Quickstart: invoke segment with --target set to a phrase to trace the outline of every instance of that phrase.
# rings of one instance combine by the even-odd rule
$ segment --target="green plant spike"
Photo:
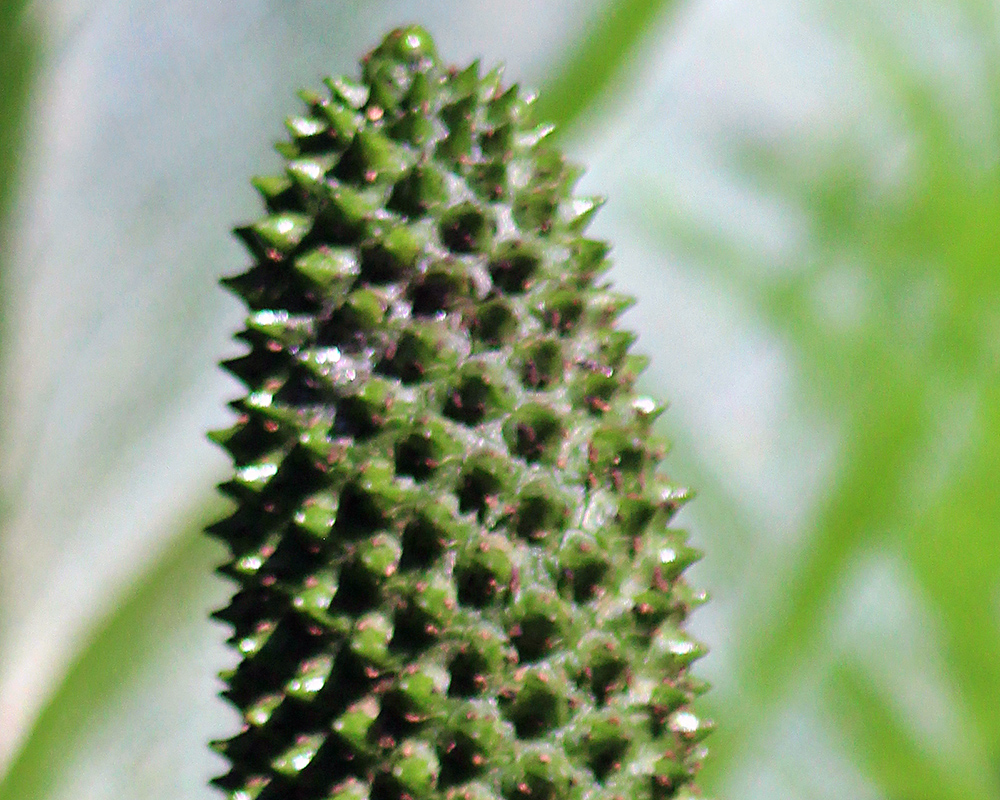
[[[268,212],[262,219],[238,230],[254,261],[247,271],[223,282],[247,303],[246,354],[224,364],[247,388],[234,427],[212,436],[235,460],[235,476],[220,488],[236,502],[233,514],[209,529],[232,550],[222,572],[239,585],[230,605],[216,614],[234,629],[231,642],[243,660],[226,677],[225,697],[244,715],[242,730],[215,746],[232,765],[215,783],[233,800],[660,800],[693,796],[708,724],[690,704],[704,687],[689,671],[704,649],[683,632],[688,612],[705,598],[686,584],[682,572],[698,555],[668,522],[687,495],[658,471],[666,447],[650,430],[661,407],[632,388],[647,360],[628,353],[634,336],[616,328],[616,319],[631,302],[598,280],[608,267],[607,245],[582,234],[599,201],[571,195],[580,171],[544,141],[551,128],[531,121],[532,97],[500,83],[500,73],[444,68],[426,31],[413,26],[394,31],[362,61],[361,78],[328,80],[325,94],[303,92],[304,112],[288,120],[285,174],[254,180]]]

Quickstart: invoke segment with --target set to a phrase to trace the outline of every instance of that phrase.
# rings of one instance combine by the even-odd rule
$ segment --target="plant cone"
[[[235,476],[221,487],[236,503],[232,516],[210,528],[232,551],[222,571],[239,586],[231,604],[216,615],[232,625],[241,663],[227,676],[225,695],[244,717],[241,731],[216,745],[232,765],[216,782],[233,800],[654,800],[690,796],[709,727],[689,706],[703,686],[688,671],[704,649],[684,632],[685,618],[702,597],[681,576],[698,554],[667,524],[687,494],[657,472],[666,446],[650,429],[662,407],[632,389],[647,360],[628,351],[635,337],[615,324],[631,301],[603,284],[608,246],[583,234],[600,201],[571,194],[581,171],[545,142],[551,128],[531,121],[531,98],[501,84],[500,73],[442,67],[428,33],[414,26],[395,31],[362,62],[361,79],[329,79],[324,93],[303,92],[303,115],[288,119],[285,174],[254,180],[267,208],[265,217],[237,231],[253,257],[250,269],[223,282],[248,305],[244,355],[224,364],[248,388],[233,428],[212,435],[235,460]]]

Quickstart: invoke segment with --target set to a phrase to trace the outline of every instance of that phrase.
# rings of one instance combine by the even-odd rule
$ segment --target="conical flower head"
[[[658,469],[666,447],[650,430],[661,407],[632,388],[646,360],[628,352],[635,336],[615,326],[630,301],[598,280],[608,267],[607,245],[582,234],[599,201],[571,194],[580,172],[544,141],[551,128],[531,121],[531,98],[501,84],[500,73],[442,67],[428,33],[413,26],[395,31],[362,62],[361,79],[330,79],[323,93],[303,92],[304,112],[288,120],[284,174],[254,180],[268,210],[260,220],[238,230],[254,261],[245,273],[224,281],[250,308],[243,339],[249,351],[224,365],[248,387],[233,428],[212,435],[233,455],[236,475],[221,488],[236,502],[233,515],[211,528],[233,553],[222,571],[239,585],[235,597],[217,616],[231,624],[242,661],[227,677],[226,696],[244,716],[242,730],[217,746],[232,768],[215,782],[234,800],[656,800],[687,795],[700,762],[706,725],[689,706],[701,687],[688,670],[703,649],[683,631],[688,612],[702,599],[681,576],[697,555],[667,523],[685,497]]]

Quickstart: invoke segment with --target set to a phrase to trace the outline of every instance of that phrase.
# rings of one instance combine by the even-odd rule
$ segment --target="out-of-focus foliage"
[[[34,5],[46,39],[39,61],[18,2],[0,4],[0,144],[12,142],[31,102],[19,200],[7,220],[3,253],[0,601],[0,800],[212,797],[204,781],[220,769],[204,742],[233,727],[211,674],[231,662],[220,643],[226,631],[203,620],[229,589],[207,575],[220,554],[196,533],[212,502],[207,486],[226,469],[200,432],[226,423],[220,406],[236,392],[213,368],[239,313],[213,286],[219,274],[238,271],[242,256],[223,231],[256,211],[245,177],[278,164],[265,148],[296,104],[290,87],[318,84],[318,74],[346,72],[387,27],[416,16],[433,31],[446,58],[509,62],[508,78],[542,87],[542,112],[567,124],[562,144],[590,165],[586,189],[610,195],[594,231],[616,244],[615,282],[640,298],[631,321],[653,361],[646,388],[674,402],[662,428],[677,443],[669,462],[675,475],[700,490],[684,519],[707,554],[696,579],[714,598],[695,618],[713,651],[701,669],[716,685],[704,702],[718,722],[704,784],[714,797],[1000,798],[1000,549],[998,545],[1000,448],[1000,8],[986,0],[794,2],[729,0],[459,3],[226,3],[206,9],[192,1],[176,4],[92,3]],[[0,196],[11,175],[11,149],[0,148]],[[38,64],[30,99],[23,89],[31,64]]]
[[[741,649],[733,678],[738,699],[717,743],[720,768],[737,755],[762,752],[754,732],[808,682],[858,767],[885,797],[999,797],[1000,793],[1000,673],[989,665],[1000,663],[1000,491],[995,483],[1000,457],[1000,235],[1000,10],[993,4],[938,4],[902,8],[868,4],[845,6],[829,19],[853,53],[870,98],[866,109],[878,117],[819,143],[805,130],[773,137],[744,137],[729,163],[744,185],[764,203],[778,201],[796,235],[778,255],[742,232],[723,233],[711,220],[698,220],[661,193],[647,218],[665,246],[688,255],[704,279],[726,289],[780,345],[789,360],[797,412],[821,421],[833,446],[800,525],[803,538],[796,555],[772,569],[766,607],[743,608],[729,621]],[[753,512],[720,482],[734,507],[734,530],[742,541],[754,541]],[[895,621],[892,592],[903,592],[910,618]],[[838,633],[838,618],[853,608],[854,618]],[[751,555],[742,568],[760,571],[762,563]],[[873,132],[886,137],[880,142],[858,142]],[[719,472],[703,455],[701,470]]]
[[[21,149],[21,137],[32,69],[36,61],[37,35],[34,27],[25,20],[25,3],[18,0],[6,0],[0,7],[0,52],[3,56],[0,66],[0,215],[6,211],[20,161],[18,154]]]

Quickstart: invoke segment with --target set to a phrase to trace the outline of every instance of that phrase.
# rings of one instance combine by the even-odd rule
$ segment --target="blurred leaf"
[[[121,598],[111,615],[95,630],[86,646],[79,651],[54,695],[49,699],[6,774],[0,780],[0,800],[44,800],[56,786],[68,779],[74,755],[94,729],[112,714],[124,692],[150,664],[163,657],[163,648],[172,630],[203,618],[205,590],[212,569],[220,556],[220,548],[202,533],[203,520],[219,517],[220,501],[212,501],[209,511],[195,515],[195,522],[187,524],[155,564]]]
[[[826,497],[821,502],[805,555],[784,584],[782,595],[771,610],[769,628],[752,637],[744,653],[746,673],[765,702],[773,702],[790,681],[791,675],[816,654],[816,643],[825,631],[816,622],[829,612],[833,595],[840,586],[840,580],[859,548],[868,547],[898,520],[907,488],[904,481],[907,467],[922,442],[922,429],[918,409],[914,409],[905,388],[873,386],[873,395],[878,399],[842,438],[841,466]]]
[[[979,399],[978,413],[974,419],[976,437],[955,473],[928,505],[914,534],[904,538],[904,545],[919,579],[933,600],[940,617],[941,647],[961,692],[965,715],[988,753],[1000,754],[1000,719],[995,710],[1000,691],[1000,671],[985,666],[1000,664],[1000,622],[997,611],[997,590],[1000,583],[1000,549],[997,545],[997,522],[1000,518],[1000,493],[996,487],[1000,428],[1000,387],[995,380]]]
[[[655,22],[668,14],[676,14],[681,0],[611,0],[583,38],[572,46],[561,64],[557,65],[543,85],[537,103],[536,118],[557,125],[556,135],[565,136],[581,121],[581,117],[613,87],[639,53]]]
[[[802,555],[781,577],[778,602],[763,615],[749,603],[738,647],[743,654],[735,726],[721,725],[714,749],[724,771],[740,761],[763,722],[777,713],[807,672],[830,671],[842,696],[838,721],[848,739],[858,738],[868,773],[892,798],[997,796],[992,777],[972,787],[920,759],[901,720],[894,720],[861,664],[848,676],[824,659],[844,577],[862,552],[883,546],[906,551],[941,627],[932,632],[969,723],[962,733],[964,752],[989,777],[996,772],[985,756],[1000,751],[1000,723],[995,711],[1000,640],[998,615],[1000,494],[995,478],[1000,456],[1000,384],[996,339],[1000,314],[1000,238],[996,234],[1000,210],[1000,70],[1000,47],[991,32],[997,8],[979,3],[926,4],[904,16],[879,3],[838,4],[833,12],[862,61],[879,110],[898,128],[900,160],[889,175],[858,138],[863,131],[843,131],[832,145],[794,136],[769,140],[736,135],[731,177],[762,198],[777,198],[802,225],[797,243],[776,262],[749,238],[722,231],[714,219],[697,217],[654,187],[643,214],[649,233],[695,262],[720,288],[756,311],[759,320],[782,338],[797,378],[796,399],[812,418],[828,420],[837,430],[838,455],[803,531]],[[944,45],[911,36],[933,23],[943,43],[962,42],[964,86],[985,88],[962,99],[981,104],[973,117],[946,87],[956,63],[935,61],[927,51]]]
[[[25,18],[26,0],[1,0],[0,5],[0,220],[8,210],[15,181],[20,172],[23,153],[21,147],[28,102],[28,92],[39,55],[39,43],[36,28]],[[4,251],[0,256],[4,259],[8,256]]]
[[[856,665],[843,665],[834,669],[828,681],[827,697],[845,737],[862,768],[887,797],[893,800],[918,800],[931,797],[941,800],[991,800],[996,797],[996,784],[988,774],[968,775],[957,772],[953,765],[943,762],[932,749],[915,741],[912,731],[863,668]]]
[[[9,244],[8,215],[13,197],[16,182],[22,171],[24,153],[22,144],[25,133],[30,87],[39,56],[39,39],[35,26],[26,19],[27,0],[0,0],[0,364],[6,354],[8,333],[7,284],[6,273],[11,255]],[[0,489],[0,521],[5,518],[9,500],[5,489]],[[0,401],[5,399],[6,389],[0,387]]]

